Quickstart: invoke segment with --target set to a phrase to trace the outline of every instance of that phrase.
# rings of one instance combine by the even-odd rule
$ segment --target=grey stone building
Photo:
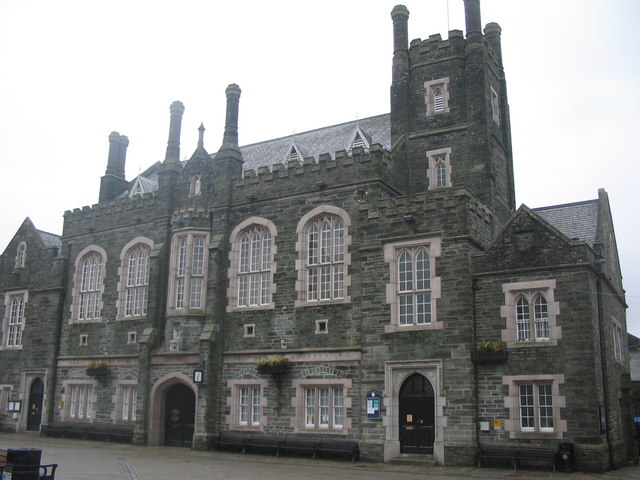
[[[3,313],[0,382],[3,406],[11,401],[14,411],[0,415],[3,430],[90,425],[96,434],[116,426],[142,444],[210,448],[220,432],[241,432],[298,439],[324,437],[357,440],[363,458],[388,460],[416,456],[451,465],[474,465],[480,444],[573,445],[577,469],[602,470],[620,465],[632,457],[629,366],[627,355],[624,292],[607,194],[602,189],[594,200],[536,209],[516,208],[508,106],[498,23],[481,26],[479,0],[465,0],[466,30],[408,42],[408,9],[397,5],[392,12],[394,38],[390,113],[241,147],[238,138],[239,86],[232,84],[227,89],[226,123],[221,147],[211,155],[205,148],[203,125],[197,147],[188,162],[179,161],[183,104],[172,103],[166,157],[132,180],[125,180],[127,138],[114,131],[109,137],[109,154],[96,205],[66,212],[61,238],[39,232],[27,220],[2,255]],[[31,403],[38,404],[43,417],[32,421]],[[16,325],[20,325],[23,339],[16,341]]]

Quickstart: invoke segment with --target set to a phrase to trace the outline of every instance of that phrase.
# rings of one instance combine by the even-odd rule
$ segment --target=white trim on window
[[[511,438],[555,438],[562,439],[564,434],[567,430],[567,422],[561,418],[561,408],[565,408],[565,397],[560,395],[559,386],[565,382],[563,374],[549,375],[531,375],[503,376],[502,383],[508,387],[508,394],[504,399],[504,405],[509,411],[509,419],[505,421],[505,430],[509,433]]]
[[[208,266],[208,255],[209,235],[208,231],[198,230],[185,230],[175,232],[172,239],[169,284],[169,292],[167,304],[168,313],[192,311],[200,312],[205,310],[206,304],[206,290]]]
[[[507,343],[507,347],[514,348],[542,345],[547,346],[556,346],[558,340],[562,338],[562,328],[557,325],[557,317],[559,313],[559,303],[555,301],[555,294],[556,282],[554,279],[503,284],[502,289],[506,303],[500,307],[500,314],[505,319],[506,327],[501,333],[502,340]]]
[[[116,384],[115,409],[115,421],[118,423],[134,423],[137,419],[137,405],[138,385],[136,380],[126,380],[125,381],[121,381]]]
[[[260,379],[240,379],[238,380],[229,380],[227,385],[230,390],[230,396],[227,397],[226,402],[227,406],[230,407],[230,413],[226,418],[227,425],[233,429],[259,431],[263,429],[267,423],[267,418],[263,411],[268,405],[265,391],[268,385],[268,381]]]
[[[297,229],[298,240],[295,245],[298,256],[296,263],[296,269],[299,275],[295,285],[299,296],[295,302],[296,307],[329,303],[348,303],[352,300],[348,294],[350,283],[349,267],[351,260],[349,249],[351,242],[351,236],[349,230],[351,223],[350,218],[345,211],[337,207],[325,205],[313,210],[304,215],[298,224]]]
[[[93,323],[102,321],[102,313],[105,275],[107,258],[106,252],[102,247],[91,245],[81,251],[76,257],[74,268],[73,284],[70,323]]]
[[[96,399],[96,395],[95,388],[97,384],[95,381],[68,380],[70,381],[63,381],[64,394],[64,398],[62,414],[62,419],[65,420],[92,422],[94,414],[93,409]]]
[[[436,269],[436,259],[441,256],[441,240],[438,236],[433,238],[418,239],[387,244],[384,247],[384,260],[390,267],[390,281],[386,286],[386,303],[391,304],[391,319],[390,324],[385,326],[385,332],[389,333],[400,331],[436,329],[444,328],[443,322],[437,320],[437,300],[441,298],[441,279],[435,275]]]
[[[126,244],[120,254],[118,276],[117,320],[130,319],[142,319],[146,317],[147,310],[150,263],[150,254],[154,246],[153,241],[145,237],[137,237]]]
[[[227,312],[253,310],[274,309],[273,295],[276,289],[273,279],[276,269],[275,256],[277,252],[276,242],[277,230],[272,221],[258,217],[250,217],[234,228],[230,236],[231,248],[229,254],[229,268],[228,272],[229,284],[227,295],[228,301]]]
[[[23,348],[23,335],[25,328],[26,321],[25,312],[28,301],[28,290],[13,291],[5,292],[4,301],[5,309],[0,331],[0,349],[14,349],[19,350]]]
[[[352,423],[348,413],[352,406],[351,398],[348,394],[352,386],[352,379],[299,379],[292,382],[297,396],[292,398],[292,404],[296,409],[296,414],[293,420],[294,432],[322,432],[347,435]]]

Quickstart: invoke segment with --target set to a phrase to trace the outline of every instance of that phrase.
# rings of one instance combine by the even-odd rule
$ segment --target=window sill
[[[443,322],[436,321],[428,324],[415,325],[410,325],[402,326],[395,324],[385,325],[385,333],[411,332],[413,331],[436,330],[443,330],[444,326]]]
[[[262,305],[242,306],[226,306],[226,312],[230,313],[237,312],[261,311],[268,310],[275,310],[275,306],[274,302],[269,304]]]
[[[351,298],[352,297],[348,296],[341,299],[317,300],[310,301],[306,300],[296,300],[294,304],[294,308],[305,307],[309,307],[326,305],[330,305],[351,304]]]

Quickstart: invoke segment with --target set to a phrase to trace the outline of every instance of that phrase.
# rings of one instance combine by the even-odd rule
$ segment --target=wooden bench
[[[558,457],[558,452],[557,448],[529,446],[521,445],[480,445],[480,449],[478,457],[478,467],[485,464],[487,459],[509,460],[515,469],[522,465],[522,461],[526,463],[537,463],[550,463],[554,472],[556,468]]]
[[[322,436],[304,437],[277,437],[259,434],[252,432],[221,432],[216,439],[214,448],[219,449],[231,448],[246,453],[250,451],[264,451],[275,452],[276,456],[283,454],[308,454],[315,458],[320,455],[349,455],[354,463],[359,457],[359,445],[357,441],[328,438]]]
[[[558,459],[558,452],[557,448],[526,446],[520,446],[517,456],[517,461],[520,467],[522,459],[527,463],[531,462],[538,463],[550,463],[554,472],[555,472]]]
[[[102,424],[88,423],[58,422],[53,422],[43,427],[43,434],[47,436],[57,436],[62,437],[106,441],[110,441],[127,443],[131,443],[133,439],[133,433],[134,429],[133,425]]]
[[[314,445],[314,459],[319,454],[347,455],[351,457],[352,462],[359,460],[359,446],[358,442],[350,440],[321,438],[320,442]]]

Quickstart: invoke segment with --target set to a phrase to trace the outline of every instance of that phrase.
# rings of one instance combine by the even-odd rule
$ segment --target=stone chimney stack
[[[390,95],[391,111],[391,139],[392,145],[404,134],[408,134],[409,124],[409,95],[410,65],[408,35],[408,26],[409,10],[403,5],[398,5],[393,8],[391,14],[393,25],[393,29],[394,47],[392,69],[392,83]]]
[[[241,91],[238,85],[234,84],[230,84],[227,88],[225,92],[227,99],[225,128],[224,132],[223,143],[220,150],[229,149],[239,150],[238,145],[238,128],[239,102]]]
[[[480,0],[464,0],[466,28],[466,36],[469,41],[478,42],[482,36],[481,13],[480,4]]]
[[[183,104],[179,101],[174,101],[170,107],[170,127],[166,153],[164,163],[180,163],[180,140],[182,117],[185,109]]]
[[[126,152],[129,142],[128,138],[114,131],[109,136],[109,149],[107,167],[104,175],[101,179],[99,198],[99,202],[108,201],[115,199],[128,188],[128,184],[125,179],[125,172]]]

